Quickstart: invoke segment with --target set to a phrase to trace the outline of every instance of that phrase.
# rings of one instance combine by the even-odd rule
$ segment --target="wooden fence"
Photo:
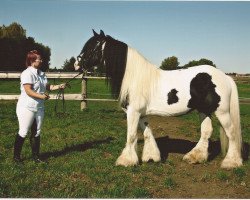
[[[86,76],[82,77],[82,75],[80,75],[75,78],[77,79],[82,79],[81,84],[81,93],[79,94],[64,94],[64,99],[67,100],[76,100],[81,101],[81,105],[80,106],[81,110],[85,109],[87,106],[87,101],[118,101],[115,99],[91,99],[87,98],[87,80],[90,79],[106,79],[106,77],[96,77]],[[47,78],[67,79],[70,79],[76,76],[79,73],[69,72],[71,73],[65,72],[62,73],[58,72],[47,72],[46,74]],[[19,79],[21,73],[19,72],[0,72],[0,79]],[[20,97],[18,96],[20,95],[16,94],[0,95],[0,100],[16,100]],[[50,94],[50,99],[56,99],[57,94]]]
[[[87,101],[118,101],[115,99],[91,99],[87,98],[87,80],[90,79],[106,79],[106,77],[98,77],[84,76],[83,78],[81,75],[76,77],[77,79],[81,79],[82,78],[81,87],[82,89],[80,94],[65,94],[64,96],[65,100],[77,100],[81,101],[81,110],[85,109],[87,106]],[[76,73],[72,72],[62,72],[64,73],[56,72],[47,72],[46,75],[49,78],[55,78],[59,79],[63,78],[68,79],[72,78],[78,74],[76,71]],[[0,79],[19,79],[21,73],[19,72],[0,72]],[[17,94],[13,94],[11,95],[0,95],[0,100],[13,100],[18,99],[19,95]],[[250,102],[250,98],[248,98],[240,97],[239,99],[240,103],[249,104]],[[50,99],[56,99],[56,94],[50,94]]]

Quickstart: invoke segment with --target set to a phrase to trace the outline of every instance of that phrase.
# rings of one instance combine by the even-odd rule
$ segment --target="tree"
[[[10,38],[17,39],[26,38],[26,32],[21,25],[15,22],[13,22],[13,23],[6,27],[3,25],[0,29],[0,38]]]
[[[179,65],[178,58],[174,56],[170,57],[169,57],[163,60],[161,64],[160,68],[164,70],[173,70],[177,69],[178,65]]]
[[[35,42],[35,39],[31,37],[26,38],[26,30],[22,28],[22,26],[15,22],[8,26],[0,26],[0,71],[22,71],[26,68],[25,64],[26,56],[28,52],[35,49],[39,51],[40,52],[43,59],[41,70],[46,71],[49,69],[51,52],[50,53],[50,48],[40,43]]]
[[[216,67],[216,65],[211,61],[207,59],[203,58],[198,61],[195,60],[191,61],[187,64],[182,67],[186,68],[195,66],[204,65],[210,65]]]
[[[62,67],[63,71],[70,72],[75,71],[74,66],[74,64],[76,60],[74,57],[71,57],[70,60],[68,60],[66,59]]]

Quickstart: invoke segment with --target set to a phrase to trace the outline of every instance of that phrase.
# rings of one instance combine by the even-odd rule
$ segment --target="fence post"
[[[81,110],[83,110],[87,108],[87,99],[86,101],[87,95],[87,78],[83,77],[82,80],[82,94],[83,100],[81,102]]]

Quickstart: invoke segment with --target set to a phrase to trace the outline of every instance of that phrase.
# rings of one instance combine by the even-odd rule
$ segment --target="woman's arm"
[[[49,99],[49,96],[48,95],[36,93],[36,92],[32,90],[32,84],[25,84],[23,85],[25,90],[25,91],[28,96],[36,98],[45,100]]]
[[[46,89],[50,91],[55,90],[61,89],[65,89],[66,85],[64,82],[63,84],[55,85],[53,85],[47,84]]]

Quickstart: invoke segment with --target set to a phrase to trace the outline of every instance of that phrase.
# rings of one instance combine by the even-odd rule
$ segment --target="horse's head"
[[[81,68],[82,72],[85,70],[89,71],[92,67],[97,66],[101,68],[99,69],[105,70],[105,75],[108,79],[108,81],[111,85],[112,93],[115,95],[119,94],[126,67],[127,59],[128,46],[124,43],[114,39],[110,35],[105,35],[103,31],[101,30],[99,35],[93,30],[94,35],[86,42],[74,65],[76,71]]]
[[[103,52],[105,41],[106,36],[102,30],[101,29],[100,34],[97,33],[93,30],[94,37],[93,35],[85,44],[74,65],[75,69],[76,70],[81,69],[79,68],[87,70],[96,65],[101,64],[103,56]]]

